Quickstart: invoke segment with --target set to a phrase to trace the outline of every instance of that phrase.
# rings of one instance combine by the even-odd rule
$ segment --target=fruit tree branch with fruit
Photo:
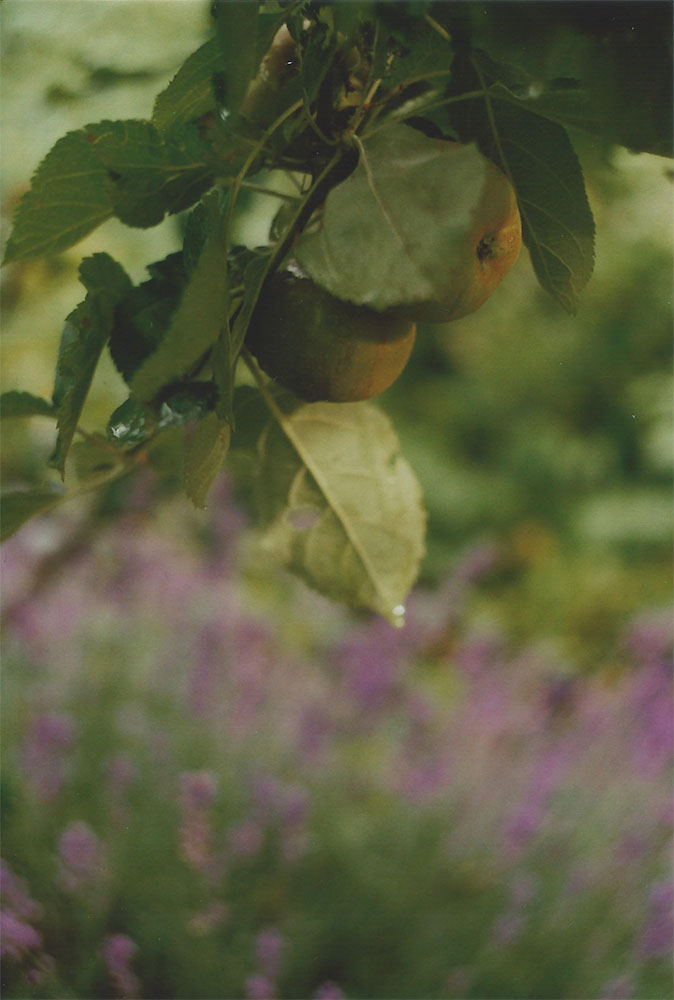
[[[37,416],[57,421],[51,465],[64,482],[9,492],[4,499],[3,534],[79,493],[103,489],[150,461],[169,475],[164,440],[179,441],[182,483],[188,498],[202,508],[223,465],[245,478],[269,555],[330,597],[378,612],[396,623],[423,556],[425,517],[420,489],[387,417],[372,401],[400,376],[426,323],[448,323],[476,311],[495,293],[525,247],[538,281],[561,308],[573,314],[594,267],[595,226],[572,137],[579,132],[636,151],[671,156],[671,55],[666,38],[667,4],[549,5],[543,22],[528,4],[339,2],[232,3],[216,0],[211,7],[213,32],[157,95],[151,118],[88,123],[62,137],[42,161],[17,209],[5,252],[5,264],[66,251],[111,217],[142,230],[159,224],[168,214],[182,217],[182,249],[147,265],[149,279],[135,286],[120,263],[104,252],[83,259],[79,272],[86,295],[63,325],[51,400],[19,390],[1,396],[5,418]],[[97,431],[80,426],[83,407],[103,352],[108,352],[128,388],[128,397]],[[277,205],[265,246],[243,246],[233,236],[246,191]],[[623,67],[634,69],[628,87]]]

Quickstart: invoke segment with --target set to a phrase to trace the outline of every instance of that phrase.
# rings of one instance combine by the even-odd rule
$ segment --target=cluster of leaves
[[[593,267],[594,223],[569,128],[639,151],[670,153],[672,123],[666,4],[644,4],[627,15],[622,5],[602,4],[590,17],[584,5],[477,5],[472,3],[266,2],[215,0],[212,6],[214,35],[191,55],[156,99],[151,120],[100,121],[64,135],[40,164],[16,214],[4,261],[60,253],[113,216],[129,226],[147,228],[178,212],[184,214],[183,250],[148,266],[149,280],[135,287],[120,264],[103,252],[83,260],[79,273],[87,295],[65,321],[51,401],[14,391],[1,397],[3,417],[46,416],[57,419],[57,440],[51,463],[68,482],[68,491],[49,487],[9,494],[4,505],[3,535],[77,490],[98,486],[158,457],[165,433],[183,435],[183,487],[200,507],[230,448],[250,474],[269,549],[320,591],[395,619],[416,575],[424,545],[424,515],[419,490],[388,420],[370,404],[305,404],[267,384],[244,346],[247,328],[265,282],[324,204],[337,197],[356,217],[402,211],[416,222],[430,258],[446,250],[442,221],[429,220],[414,154],[419,134],[472,142],[507,175],[517,194],[525,242],[540,284],[571,313]],[[238,247],[231,239],[242,190],[264,186],[268,172],[281,170],[293,177],[297,196],[266,190],[282,200],[266,247]],[[129,388],[129,398],[111,416],[104,434],[90,434],[78,424],[99,359],[106,348]],[[339,213],[324,212],[321,234],[344,258],[367,260],[368,251],[344,226],[329,228]],[[319,241],[305,240],[302,263],[314,280],[347,299],[353,268],[340,285],[324,272]],[[403,282],[382,282],[376,270],[358,266],[362,281],[376,282],[378,309],[398,304]],[[382,199],[384,170],[393,143],[404,179]],[[383,238],[376,252],[385,262],[401,252]],[[242,383],[240,360],[250,369],[257,389]],[[629,100],[625,93],[623,66],[630,66]]]

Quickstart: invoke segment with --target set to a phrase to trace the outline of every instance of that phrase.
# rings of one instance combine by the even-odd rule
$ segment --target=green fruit
[[[344,302],[322,289],[304,275],[295,263],[291,262],[267,280],[251,320],[246,338],[246,345],[268,375],[306,401],[348,402],[368,399],[387,389],[398,377],[407,363],[415,340],[416,326],[408,320]]]

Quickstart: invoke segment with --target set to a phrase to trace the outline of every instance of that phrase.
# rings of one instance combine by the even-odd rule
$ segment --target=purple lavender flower
[[[217,780],[211,772],[185,772],[180,777],[180,783],[181,803],[183,808],[188,811],[205,809],[213,804],[217,790]]]
[[[314,994],[313,1000],[344,1000],[345,995],[339,986],[334,981],[326,981],[320,985]]]
[[[468,549],[461,557],[453,570],[452,578],[461,584],[472,585],[478,582],[486,575],[493,571],[499,560],[499,550],[494,543],[485,541]]]
[[[41,935],[29,924],[22,920],[9,910],[0,909],[0,956],[10,958],[16,961],[23,959],[29,952],[39,950],[42,945]]]
[[[492,929],[492,938],[495,944],[502,946],[512,943],[521,933],[524,923],[524,918],[521,912],[517,910],[510,910],[500,915],[496,920]]]
[[[632,720],[633,750],[636,766],[645,773],[657,774],[671,765],[674,754],[674,721],[672,679],[672,671],[658,662],[654,662],[641,668],[632,679],[630,705]]]
[[[97,836],[88,824],[83,821],[74,821],[66,828],[61,836],[58,847],[60,858],[64,868],[64,883],[68,889],[72,890],[102,874],[104,870],[104,859],[102,846]]]
[[[634,986],[631,978],[627,975],[622,975],[612,979],[603,986],[600,994],[601,1000],[630,1000],[634,995]]]
[[[117,996],[126,1000],[140,995],[140,983],[131,968],[131,962],[137,950],[135,942],[126,935],[119,933],[106,936],[101,947],[101,953]]]
[[[255,945],[255,952],[260,971],[271,980],[275,980],[279,972],[284,944],[284,938],[276,928],[268,928],[258,934]]]
[[[336,649],[337,670],[344,679],[347,694],[367,714],[377,713],[389,704],[400,688],[401,674],[406,658],[418,642],[416,631],[409,622],[405,629],[396,629],[383,619],[375,619],[353,632]]]
[[[230,853],[235,856],[250,856],[256,854],[261,848],[264,841],[264,834],[259,822],[254,819],[247,819],[230,829],[228,835],[228,845]]]
[[[664,665],[671,667],[671,662],[673,639],[673,630],[671,614],[667,611],[656,610],[643,613],[636,617],[631,623],[624,637],[624,646],[640,666]]]
[[[659,957],[671,954],[674,937],[674,882],[668,880],[654,885],[651,891],[649,901],[649,911],[647,923],[642,934],[638,949],[639,955],[643,958]]]
[[[22,763],[34,791],[39,798],[46,801],[55,798],[59,793],[66,779],[68,758],[75,740],[76,730],[74,722],[69,715],[51,712],[47,712],[38,715],[34,718],[23,748]]]
[[[329,743],[335,728],[328,706],[316,702],[306,705],[301,711],[298,723],[298,729],[297,742],[298,750],[305,763],[312,764],[320,760]]]
[[[274,1000],[276,993],[274,984],[264,975],[260,973],[255,973],[247,978],[245,985],[246,997],[250,1000]]]
[[[25,881],[14,874],[3,860],[0,864],[0,898],[5,907],[19,917],[30,922],[38,920],[42,914],[42,906],[34,901],[29,895]]]
[[[192,712],[198,716],[206,716],[213,702],[216,681],[219,671],[219,665],[223,658],[222,637],[219,625],[211,622],[201,627],[194,636],[192,657],[194,664],[189,680],[188,698]]]
[[[504,838],[507,850],[512,855],[518,855],[524,850],[532,838],[541,827],[545,817],[545,810],[540,802],[525,800],[518,805],[512,814],[505,828]]]
[[[459,668],[470,677],[475,677],[485,673],[492,673],[503,657],[503,637],[498,630],[486,630],[469,635],[455,652],[455,660]]]

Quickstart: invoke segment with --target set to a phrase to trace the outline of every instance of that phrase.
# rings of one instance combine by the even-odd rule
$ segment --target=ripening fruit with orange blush
[[[522,246],[522,227],[515,191],[503,172],[483,157],[476,147],[471,148],[459,143],[436,139],[433,144],[447,156],[449,170],[453,155],[460,152],[462,157],[473,155],[476,169],[484,172],[484,180],[479,200],[472,213],[462,255],[446,270],[444,283],[435,300],[403,306],[400,311],[418,320],[440,323],[450,322],[473,313],[488,299],[517,260]]]
[[[265,373],[306,401],[352,402],[368,399],[384,391],[398,378],[407,363],[415,340],[416,325],[408,319],[348,303],[330,294],[304,275],[295,262],[291,262],[266,281],[246,334],[246,344]]]

